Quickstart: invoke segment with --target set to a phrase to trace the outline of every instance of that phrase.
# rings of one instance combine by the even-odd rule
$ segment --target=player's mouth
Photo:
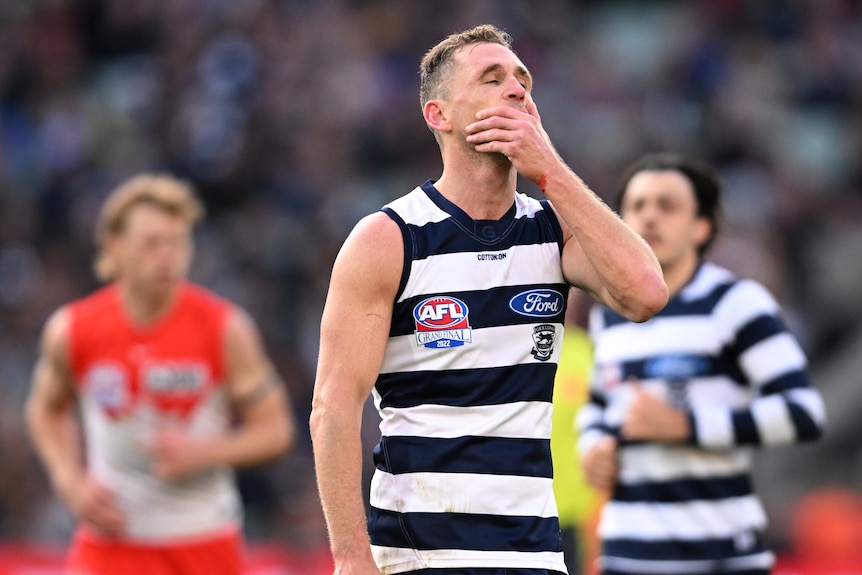
[[[660,243],[661,239],[659,235],[651,233],[647,233],[642,235],[643,239],[649,244],[647,245],[654,246]]]

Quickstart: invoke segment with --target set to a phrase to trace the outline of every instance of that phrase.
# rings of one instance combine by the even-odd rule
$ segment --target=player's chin
[[[182,276],[171,274],[166,274],[162,275],[158,275],[150,279],[148,286],[150,292],[154,294],[162,293],[167,294],[176,288],[183,280]]]
[[[497,151],[483,151],[478,149],[477,150],[478,146],[474,147],[474,152],[478,155],[484,158],[489,158],[501,164],[506,164],[507,166],[511,164],[510,158],[501,152]]]

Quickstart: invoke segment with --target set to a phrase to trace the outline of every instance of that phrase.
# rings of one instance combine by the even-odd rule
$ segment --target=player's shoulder
[[[97,289],[90,293],[69,302],[56,310],[46,324],[51,323],[62,324],[64,329],[70,329],[70,325],[86,325],[89,329],[113,320],[119,312],[119,295],[115,285],[111,283]]]
[[[185,281],[181,288],[181,300],[183,304],[220,305],[234,305],[231,301],[225,297],[218,294],[211,289],[201,284],[191,281]]]
[[[186,281],[181,288],[180,305],[196,315],[210,317],[219,320],[223,319],[234,313],[238,307],[236,303],[225,297],[202,285],[190,281]]]
[[[359,220],[345,241],[342,251],[352,253],[352,257],[362,259],[373,258],[379,255],[389,254],[393,250],[399,248],[403,245],[401,240],[402,236],[401,228],[398,221],[392,217],[392,214],[382,211],[378,211],[365,216]]]
[[[348,299],[362,296],[368,298],[375,294],[384,294],[387,298],[394,297],[400,284],[402,270],[404,266],[406,236],[402,234],[401,226],[384,212],[375,212],[364,217],[357,223],[342,245],[333,264],[330,280],[330,294],[327,300],[332,300],[334,294]]]
[[[774,313],[778,308],[778,304],[774,296],[762,283],[755,279],[747,277],[741,277],[723,267],[710,263],[705,263],[701,272],[704,278],[703,286],[705,290],[711,291],[715,300],[714,309],[716,314],[729,313],[736,315],[744,311],[751,314],[758,313]]]
[[[430,180],[415,188],[410,192],[384,205],[380,211],[388,216],[400,225],[408,225],[419,227],[439,222],[448,219],[451,215],[448,211],[451,207],[451,202],[443,197],[441,193],[434,187],[433,182]]]
[[[52,312],[43,324],[40,336],[40,345],[42,352],[51,355],[65,355],[69,345],[72,317],[73,303],[69,303],[59,307]]]
[[[64,306],[72,313],[89,312],[97,314],[102,313],[108,308],[116,304],[118,300],[118,293],[115,283],[109,283],[98,288],[88,294],[73,300]]]

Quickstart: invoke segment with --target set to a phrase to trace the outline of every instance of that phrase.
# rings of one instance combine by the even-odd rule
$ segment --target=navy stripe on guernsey
[[[632,392],[628,378],[637,378],[641,386],[688,410],[693,435],[689,444],[621,441],[619,451],[621,469],[613,494],[603,510],[599,531],[603,546],[601,561],[603,574],[673,574],[699,572],[768,573],[774,557],[763,546],[760,535],[767,519],[750,481],[751,461],[745,446],[786,444],[817,438],[825,425],[822,399],[810,381],[803,352],[782,321],[777,303],[761,285],[748,280],[740,280],[724,269],[706,262],[665,308],[648,321],[637,325],[598,305],[591,311],[590,324],[596,368],[588,402],[577,416],[584,448],[602,434],[618,435],[626,403]]]
[[[409,473],[429,472],[444,473],[465,473],[552,478],[549,440],[521,438],[499,438],[472,436],[445,439],[418,437],[388,436],[382,438],[374,450],[374,461],[377,469],[395,475]]]
[[[716,305],[733,286],[734,282],[725,282],[715,286],[708,295],[690,300],[673,297],[659,313],[663,317],[706,315],[710,315]],[[603,308],[603,314],[604,328],[610,328],[630,321],[609,309]]]
[[[409,407],[431,403],[451,406],[492,405],[528,401],[550,402],[552,398],[552,390],[538,386],[520,386],[500,387],[499,382],[511,379],[515,370],[519,371],[527,381],[536,381],[555,375],[556,365],[548,363],[536,363],[523,366],[512,366],[480,369],[467,371],[460,370],[442,371],[420,371],[409,373],[388,373],[379,375],[376,387],[382,399],[379,407]]]
[[[409,539],[409,533],[422,533],[422,541],[418,549],[431,550],[445,548],[454,539],[470,543],[468,549],[483,551],[494,551],[504,548],[524,548],[536,551],[555,552],[559,550],[559,524],[556,518],[524,517],[453,513],[416,513],[404,514],[373,508],[369,512],[369,528],[386,535],[377,537],[374,544],[389,547],[410,547],[415,544]],[[404,531],[400,526],[406,524]]]
[[[553,499],[550,442],[551,399],[565,315],[567,286],[561,272],[562,228],[548,204],[517,193],[513,205],[499,221],[473,220],[428,183],[382,208],[400,227],[404,241],[405,261],[382,368],[372,393],[381,419],[381,439],[374,451],[375,472],[372,482],[368,527],[374,556],[382,572],[504,573],[565,573],[559,524]],[[424,347],[417,337],[419,330],[435,329],[418,323],[413,311],[428,298],[451,298],[462,302],[469,323],[464,341],[443,349]],[[544,292],[558,304],[531,316],[513,302],[534,292]],[[556,332],[552,355],[536,356],[534,336],[547,325]]]
[[[749,495],[753,493],[752,482],[747,475],[739,474],[722,478],[698,479],[683,479],[660,482],[647,482],[618,485],[614,490],[613,499],[617,501],[631,502],[669,503],[696,500],[716,500]]]
[[[499,325],[532,324],[536,323],[536,318],[524,315],[511,314],[508,306],[511,299],[524,291],[524,286],[500,286],[477,291],[469,291],[446,294],[457,298],[464,302],[471,311],[471,327],[476,328],[493,327]],[[396,314],[393,318],[390,336],[412,334],[416,328],[412,312],[415,306],[429,296],[424,294],[404,299],[397,304],[397,308],[406,312]],[[557,314],[543,318],[546,322],[561,323],[565,318],[565,309],[561,308]],[[557,284],[548,284],[540,285],[536,284],[532,289],[539,289],[560,291],[561,286]]]
[[[527,245],[547,242],[549,230],[553,235],[553,239],[562,245],[562,230],[556,217],[542,217],[538,227],[530,217],[516,217],[516,205],[512,206],[500,220],[473,220],[462,210],[439,193],[430,181],[422,185],[421,189],[436,206],[449,215],[447,219],[438,222],[422,224],[421,232],[411,233],[410,239],[412,260],[421,260],[433,255],[473,252],[490,249],[505,250],[517,245]],[[410,225],[388,205],[382,210],[389,215],[396,214],[395,221]],[[460,228],[463,234],[452,234],[452,227]],[[547,201],[538,202],[551,214]],[[493,233],[481,231],[485,225],[493,229]]]
[[[603,543],[602,549],[604,554],[610,556],[617,556],[622,555],[635,559],[658,560],[671,560],[690,561],[707,559],[712,560],[732,557],[738,554],[738,543],[731,538],[692,541],[676,541],[665,543],[644,542],[635,539],[615,540]],[[751,553],[758,553],[765,550],[764,544],[758,537],[751,543]]]

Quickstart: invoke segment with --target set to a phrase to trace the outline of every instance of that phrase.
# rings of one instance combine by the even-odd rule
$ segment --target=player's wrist
[[[64,468],[55,470],[51,475],[51,482],[54,489],[63,494],[70,492],[80,485],[84,478],[86,473],[83,468],[65,467]]]

